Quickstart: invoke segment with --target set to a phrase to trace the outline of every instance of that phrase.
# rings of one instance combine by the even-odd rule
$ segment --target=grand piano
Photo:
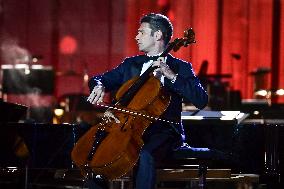
[[[284,135],[284,119],[270,119],[271,111],[267,107],[262,116],[255,119],[247,114],[243,114],[238,111],[220,111],[212,112],[202,111],[192,117],[190,112],[183,112],[182,115],[185,131],[187,134],[188,145],[196,147],[207,147],[213,149],[217,149],[231,155],[230,156],[231,158],[229,164],[233,172],[237,173],[258,174],[260,175],[260,183],[264,183],[268,185],[268,188],[278,188],[283,185],[284,173],[284,148],[282,144]],[[277,106],[276,111],[271,114],[275,115],[284,114]],[[226,116],[226,112],[231,116]]]

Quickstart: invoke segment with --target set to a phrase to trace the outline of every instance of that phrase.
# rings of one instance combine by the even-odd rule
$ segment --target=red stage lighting
[[[66,35],[68,36],[63,37],[60,42],[60,52],[63,54],[73,54],[77,49],[77,42],[75,38],[71,36]]]

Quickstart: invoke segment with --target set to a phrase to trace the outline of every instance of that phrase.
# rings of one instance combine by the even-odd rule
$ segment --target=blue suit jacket
[[[167,59],[167,63],[174,72],[178,74],[176,81],[173,84],[169,79],[165,78],[164,83],[164,87],[170,92],[171,96],[171,100],[170,104],[167,109],[161,117],[172,120],[180,120],[181,116],[182,106],[182,102],[190,102],[195,106],[200,109],[204,108],[207,104],[208,100],[208,96],[206,92],[201,85],[198,78],[195,75],[191,64],[176,58],[168,54]],[[100,81],[105,87],[106,91],[111,91],[119,89],[121,85],[125,83],[128,80],[136,76],[139,76],[144,62],[145,62],[144,55],[139,55],[137,56],[129,57],[124,60],[121,64],[114,69],[110,71],[106,72],[101,75],[95,76],[90,79],[89,86],[91,91],[98,81]],[[153,132],[156,132],[166,127],[160,125],[166,125],[158,121],[157,121],[151,125]],[[183,133],[182,125],[178,126],[175,126],[176,130],[181,134]]]

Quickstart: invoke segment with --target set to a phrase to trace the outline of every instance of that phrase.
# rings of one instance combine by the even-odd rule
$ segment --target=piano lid
[[[10,65],[6,64],[1,66],[2,76],[2,87],[3,93],[12,94],[41,94],[52,95],[54,91],[55,85],[55,75],[52,66],[35,65],[21,64]]]
[[[4,102],[0,97],[0,123],[3,122],[18,122],[22,117],[26,115],[27,109],[29,107],[22,105],[8,102]]]
[[[181,114],[181,119],[185,121],[192,121],[196,123],[197,121],[201,123],[205,122],[218,123],[224,123],[239,124],[240,123],[250,115],[239,111],[212,111],[204,110],[200,110],[198,111],[183,111]]]
[[[39,70],[37,69],[44,70],[53,70],[53,67],[49,65],[32,64],[3,64],[2,66],[1,64],[1,69],[32,69]]]

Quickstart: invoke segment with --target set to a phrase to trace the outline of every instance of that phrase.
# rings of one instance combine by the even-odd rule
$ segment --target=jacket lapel
[[[133,58],[132,57],[130,71],[131,78],[135,76],[139,76],[141,72],[143,64],[144,63],[142,58],[140,57],[142,56],[137,56]]]
[[[175,60],[171,54],[168,54],[167,57],[167,64],[170,68],[170,69],[174,71],[172,72],[178,73],[178,65],[177,65]]]

